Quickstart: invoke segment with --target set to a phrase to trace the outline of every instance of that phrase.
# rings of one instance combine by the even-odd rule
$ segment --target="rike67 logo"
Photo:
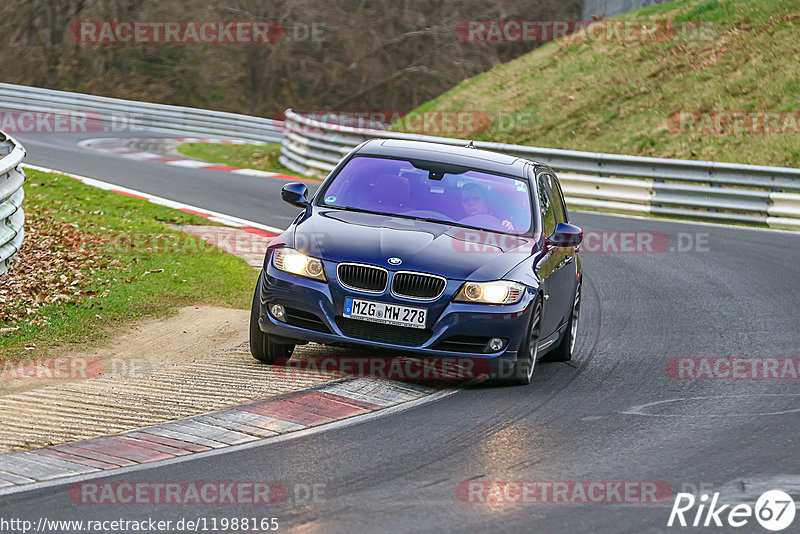
[[[709,501],[709,495],[703,492],[698,499],[692,493],[678,493],[675,498],[667,526],[718,527],[728,526],[737,528],[750,524],[753,518],[764,528],[771,531],[782,531],[791,525],[794,520],[796,512],[794,501],[790,495],[780,490],[771,490],[762,494],[757,500],[754,507],[748,504],[738,504],[720,503],[720,492],[715,492]]]

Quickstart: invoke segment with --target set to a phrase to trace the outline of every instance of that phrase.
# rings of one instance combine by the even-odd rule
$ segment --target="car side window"
[[[550,236],[553,232],[556,224],[555,203],[552,196],[551,187],[551,179],[549,175],[545,174],[540,174],[538,182],[539,197],[545,237]]]
[[[552,190],[555,207],[555,218],[557,223],[564,223],[568,222],[564,199],[559,183],[555,178],[551,178]]]

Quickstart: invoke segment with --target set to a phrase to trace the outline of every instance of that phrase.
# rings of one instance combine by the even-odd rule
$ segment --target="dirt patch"
[[[66,350],[59,356],[31,357],[27,365],[17,360],[17,367],[2,361],[0,384],[0,452],[36,448],[112,434],[200,414],[257,399],[266,398],[318,385],[341,377],[342,373],[298,370],[289,374],[282,368],[261,364],[251,356],[247,345],[248,311],[207,306],[193,306],[180,309],[176,316],[164,319],[149,319],[116,329],[102,347]],[[327,355],[329,351],[324,346],[311,344],[297,350],[299,358]],[[34,373],[33,379],[7,378],[20,372]],[[36,374],[49,374],[49,378],[37,378]]]
[[[240,345],[247,339],[249,311],[209,306],[191,306],[180,309],[174,317],[144,320],[129,325],[118,327],[102,347],[83,349],[65,345],[62,351],[50,350],[48,356],[38,356],[31,353],[30,357],[7,362],[0,375],[0,395],[4,395],[75,382],[84,382],[95,378],[115,376],[133,376],[180,363],[202,355],[218,353]]]

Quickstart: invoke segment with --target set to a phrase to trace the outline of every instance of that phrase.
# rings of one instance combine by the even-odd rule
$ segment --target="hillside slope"
[[[607,40],[554,41],[522,57],[467,80],[416,110],[473,110],[488,113],[494,122],[474,138],[547,147],[662,157],[726,161],[800,167],[800,37],[800,3],[796,0],[683,0],[649,7],[623,15],[617,19],[668,21],[675,32],[655,42]],[[735,122],[726,120],[732,112],[750,112],[752,117],[741,114]]]

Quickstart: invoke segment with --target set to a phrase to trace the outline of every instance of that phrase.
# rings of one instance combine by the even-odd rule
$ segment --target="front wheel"
[[[277,343],[271,340],[268,335],[261,331],[258,322],[260,311],[259,297],[261,290],[261,277],[256,287],[251,310],[249,336],[250,351],[254,358],[264,363],[271,364],[275,364],[279,362],[290,358],[296,345]]]
[[[541,315],[542,307],[538,299],[533,308],[530,325],[518,352],[516,360],[512,366],[509,375],[500,378],[496,381],[506,385],[527,385],[531,383],[533,373],[538,356],[538,347],[541,328]]]

